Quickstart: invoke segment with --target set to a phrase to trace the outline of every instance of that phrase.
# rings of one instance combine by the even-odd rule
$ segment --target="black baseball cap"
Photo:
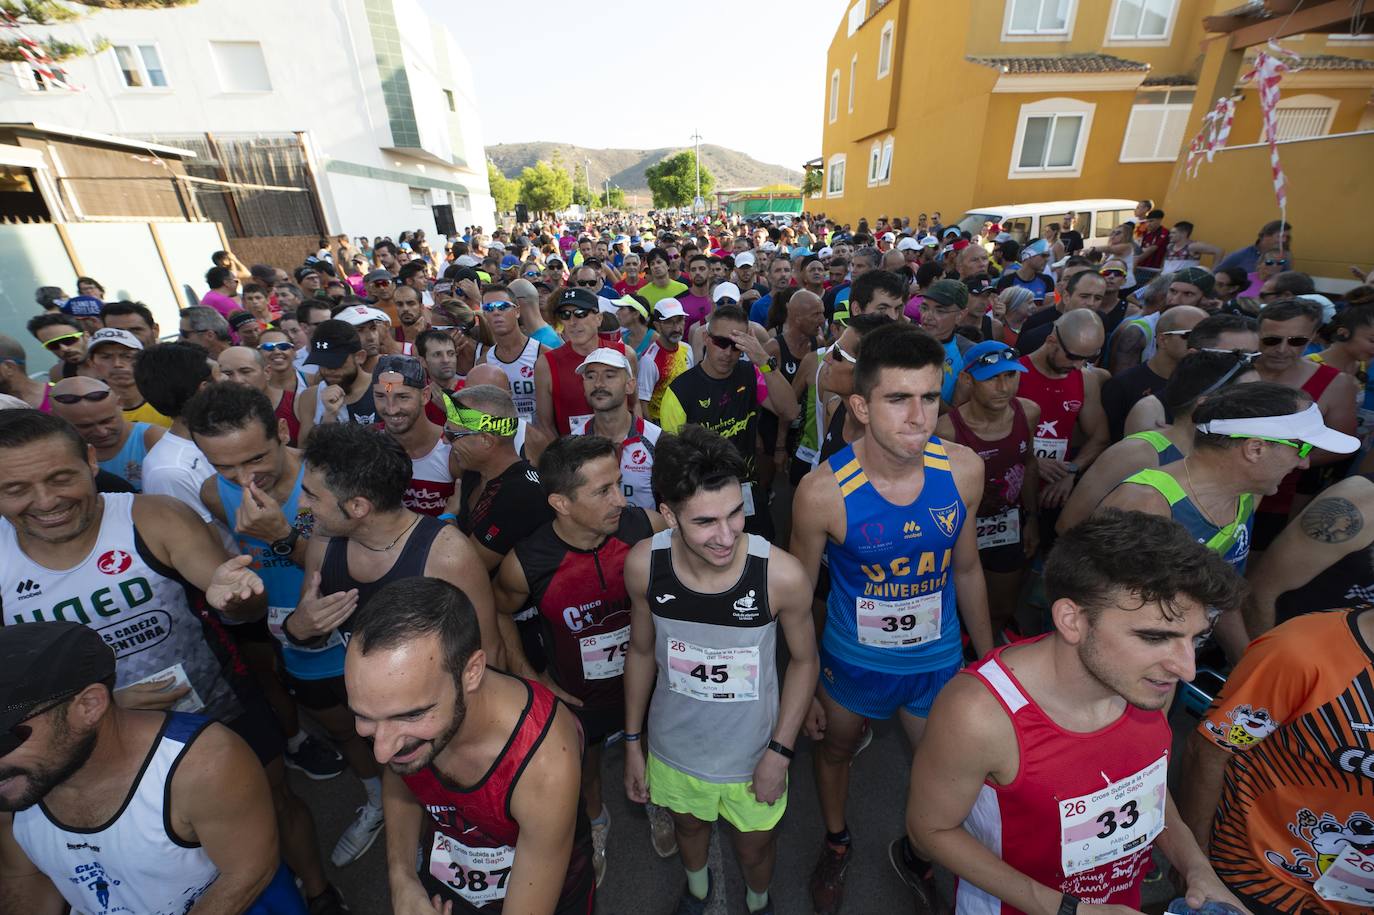
[[[0,757],[6,756],[23,743],[28,735],[14,733],[15,727],[46,704],[73,695],[88,686],[114,677],[116,670],[115,654],[96,631],[82,624],[66,622],[42,622],[0,627]]]
[[[304,364],[321,366],[322,368],[335,369],[341,367],[350,355],[361,350],[362,346],[356,329],[346,322],[334,318],[319,323],[315,328],[311,339],[310,352]]]
[[[404,385],[419,389],[423,389],[427,381],[425,367],[416,357],[400,354],[386,354],[379,357],[373,372],[374,383],[387,383],[391,379],[382,379],[383,374],[392,373],[400,375]]]
[[[995,284],[992,278],[986,274],[979,274],[963,280],[969,296],[986,294],[995,290]]]
[[[563,290],[560,294],[556,308],[567,306],[594,310],[599,310],[599,297],[585,288],[571,287]]]

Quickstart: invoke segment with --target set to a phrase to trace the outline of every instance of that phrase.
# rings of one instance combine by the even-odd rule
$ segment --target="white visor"
[[[1334,453],[1354,453],[1361,444],[1357,438],[1326,426],[1319,408],[1315,403],[1300,413],[1278,416],[1220,419],[1196,425],[1197,431],[1202,433],[1235,436],[1251,436],[1269,439],[1292,440],[1310,444],[1323,450]]]

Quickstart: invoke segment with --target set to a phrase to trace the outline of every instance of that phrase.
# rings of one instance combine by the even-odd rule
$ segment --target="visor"
[[[475,409],[462,406],[447,397],[445,401],[447,422],[471,432],[489,433],[504,437],[514,437],[518,428],[518,419],[513,417],[496,417]]]
[[[1253,437],[1268,440],[1299,441],[1333,453],[1354,453],[1361,444],[1357,438],[1326,426],[1319,408],[1315,403],[1300,413],[1278,416],[1220,419],[1197,425],[1198,432],[1236,437]]]

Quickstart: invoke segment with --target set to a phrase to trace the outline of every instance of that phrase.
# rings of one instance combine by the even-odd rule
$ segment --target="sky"
[[[761,161],[800,170],[802,162],[820,155],[826,52],[848,0],[600,0],[588,3],[547,0],[497,2],[474,17],[472,4],[444,0],[420,0],[430,14],[448,26],[471,62],[486,143],[553,141],[594,148],[690,147],[696,129],[704,142],[739,150]],[[501,11],[510,11],[519,22],[501,22]]]

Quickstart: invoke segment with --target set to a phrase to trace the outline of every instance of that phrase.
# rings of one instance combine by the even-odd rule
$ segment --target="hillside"
[[[687,147],[646,150],[630,149],[593,149],[565,144],[540,141],[491,145],[486,147],[487,155],[508,178],[517,178],[522,170],[540,160],[551,161],[556,151],[567,169],[571,171],[574,164],[590,160],[590,176],[593,186],[601,185],[607,178],[630,194],[647,196],[649,192],[645,172],[647,168]],[[716,177],[716,189],[750,188],[779,183],[801,185],[802,172],[789,168],[763,163],[742,152],[704,143],[701,148],[702,164]]]

